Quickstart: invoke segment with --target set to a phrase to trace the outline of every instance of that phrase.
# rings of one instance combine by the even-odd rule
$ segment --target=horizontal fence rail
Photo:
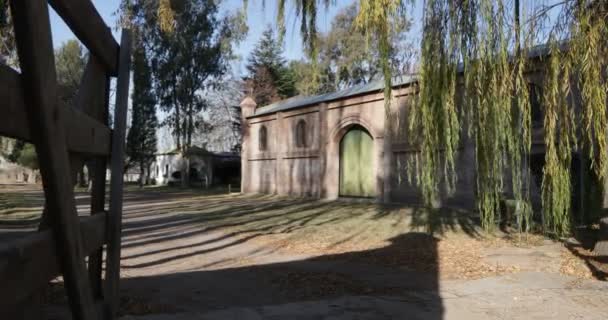
[[[60,275],[60,262],[54,244],[54,240],[51,228],[43,231],[0,245],[0,284],[0,300],[2,304],[13,305],[28,297],[32,291],[42,288],[51,280]],[[83,252],[87,255],[106,243],[106,226],[107,212],[80,218],[80,241],[83,248]]]
[[[78,38],[95,56],[99,57],[106,67],[110,75],[116,76],[118,72],[118,58],[119,46],[112,35],[110,31],[90,0],[49,0],[50,4]]]
[[[59,107],[60,115],[64,123],[69,134],[66,136],[68,149],[73,152],[101,155],[107,155],[110,153],[111,141],[111,130],[105,125],[82,112],[70,107]],[[11,116],[8,117],[0,117],[0,134],[10,137],[26,141],[32,141],[25,108],[24,94],[19,73],[11,68],[0,64],[0,102],[2,112]]]

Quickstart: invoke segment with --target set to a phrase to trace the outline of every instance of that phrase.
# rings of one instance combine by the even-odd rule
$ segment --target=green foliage
[[[295,82],[295,76],[292,70],[287,67],[286,60],[282,57],[283,51],[281,43],[275,39],[272,28],[267,28],[264,32],[261,38],[250,55],[246,67],[249,73],[247,85],[258,105],[262,106],[284,98],[290,97],[296,95]]]
[[[39,169],[37,155],[35,150],[34,145],[25,142],[20,140],[15,140],[13,147],[11,151],[7,156],[7,160],[20,165],[26,167],[33,169]]]
[[[313,57],[313,61],[316,61],[317,53],[317,44],[318,30],[316,24],[317,14],[319,9],[323,8],[327,9],[330,4],[334,4],[336,0],[308,0],[304,1],[300,0],[293,0],[292,4],[295,9],[297,16],[301,17],[300,26],[300,33],[309,55]],[[285,12],[288,7],[287,4],[287,0],[278,0],[277,23],[279,27],[279,38],[282,43],[286,31],[285,24]]]
[[[500,205],[505,189],[504,175],[511,167],[511,190],[518,203],[524,203],[524,210],[517,210],[525,216],[518,217],[519,225],[529,227],[530,213],[527,194],[523,194],[521,163],[529,152],[530,138],[521,138],[529,135],[530,118],[527,85],[523,77],[525,66],[524,52],[510,59],[508,54],[509,38],[497,30],[505,30],[507,25],[505,8],[501,5],[493,6],[487,1],[457,3],[445,0],[431,0],[426,2],[419,79],[419,96],[410,116],[410,136],[419,137],[414,143],[420,148],[420,153],[409,167],[415,172],[416,182],[420,186],[425,203],[432,206],[439,198],[442,179],[448,195],[454,190],[456,182],[455,160],[460,146],[461,132],[466,131],[474,141],[477,197],[477,204],[483,227],[488,230],[493,229],[499,217]]]
[[[378,50],[380,57],[380,65],[384,79],[385,84],[384,88],[385,104],[387,116],[392,97],[391,95],[392,85],[392,70],[390,64],[390,59],[391,47],[390,38],[394,31],[394,27],[400,25],[394,21],[399,21],[405,19],[407,0],[361,0],[359,4],[359,13],[357,17],[356,24],[359,29],[366,32],[368,39],[373,40],[373,46]]]
[[[158,126],[158,121],[156,115],[156,101],[153,93],[151,72],[145,50],[140,42],[134,52],[133,63],[133,77],[132,108],[131,125],[127,137],[127,145],[126,152],[129,158],[129,163],[138,165],[141,171],[148,166],[154,159],[155,154],[157,150],[157,143],[156,130]]]
[[[452,192],[455,182],[455,154],[458,147],[460,136],[460,124],[456,113],[454,101],[456,69],[458,62],[451,53],[452,48],[446,46],[443,40],[444,33],[449,32],[448,28],[444,25],[446,18],[440,1],[427,1],[424,30],[426,35],[422,43],[422,58],[419,78],[427,80],[419,83],[419,98],[416,106],[411,111],[409,127],[413,137],[419,137],[418,141],[411,141],[420,148],[420,153],[416,155],[409,167],[416,170],[416,181],[420,188],[426,205],[431,206],[439,199],[440,172],[444,174],[446,184],[448,192]]]
[[[511,172],[511,192],[525,207],[518,219],[520,230],[529,230],[531,222],[529,199],[529,170],[526,165],[531,143],[530,120],[530,103],[525,74],[528,68],[527,50],[538,31],[537,20],[547,15],[547,11],[535,12],[525,24],[520,26],[518,12],[512,14],[507,10],[519,8],[506,5],[503,1],[473,0],[458,2],[443,0],[428,0],[425,9],[425,25],[422,46],[422,71],[420,75],[420,97],[416,110],[411,133],[420,137],[421,159],[416,165],[418,181],[428,203],[438,195],[438,180],[432,175],[442,169],[450,181],[455,178],[452,165],[456,150],[453,138],[460,130],[456,121],[445,121],[460,117],[475,141],[478,207],[484,228],[491,231],[498,220],[501,199],[509,190],[504,181],[505,173]],[[606,172],[606,83],[603,73],[606,63],[606,36],[605,9],[600,5],[593,11],[593,4],[582,1],[568,1],[559,4],[562,9],[548,42],[551,47],[548,61],[541,61],[546,69],[543,103],[546,152],[542,186],[543,220],[545,231],[560,236],[570,232],[572,183],[569,176],[573,153],[577,147],[577,131],[582,128],[584,148],[598,176],[603,177]],[[460,63],[464,89],[463,107],[460,111],[451,107],[454,102],[454,86],[460,85],[454,68]],[[572,93],[574,88],[581,88],[581,117],[574,116],[577,105]],[[559,37],[570,40],[566,50],[557,45]],[[435,128],[437,123],[442,124],[442,129]]]
[[[62,44],[62,46],[55,51],[55,60],[57,80],[60,99],[65,105],[70,105],[75,97],[79,88],[86,63],[86,56],[82,47],[77,40],[71,39]]]
[[[356,21],[358,14],[358,7],[353,4],[337,13],[332,22],[330,30],[326,33],[318,35],[318,58],[316,62],[310,60],[302,60],[291,64],[297,78],[296,85],[300,94],[313,94],[329,92],[342,89],[356,85],[363,84],[382,77],[382,64],[379,50],[374,46],[369,46],[368,36],[364,30],[357,28]],[[391,46],[389,51],[391,72],[398,74],[409,71],[409,60],[405,59],[411,51],[410,41],[405,37],[411,23],[402,16],[400,20],[393,19],[393,26],[389,41]],[[377,41],[376,35],[371,35],[371,41]]]
[[[324,66],[315,70],[316,67],[310,62],[301,60],[299,61],[290,61],[289,66],[290,71],[294,75],[295,88],[298,94],[305,95],[312,95],[333,92],[337,90],[335,86],[335,75],[329,67],[324,65]]]
[[[528,49],[534,44],[545,42],[552,48],[548,60],[539,62],[546,67],[543,102],[546,153],[542,184],[543,222],[546,231],[559,235],[568,234],[571,221],[571,194],[570,167],[573,151],[580,147],[599,181],[604,186],[608,173],[608,143],[606,133],[608,127],[606,67],[608,63],[608,5],[605,1],[577,0],[560,1],[548,6],[527,3],[531,11],[521,20],[519,6],[523,1],[465,0],[461,1],[439,0],[424,0],[423,33],[419,82],[419,98],[411,116],[410,135],[418,138],[413,142],[422,150],[410,167],[414,172],[426,203],[431,205],[440,195],[442,178],[449,193],[456,184],[455,162],[463,131],[468,132],[475,145],[478,206],[484,229],[492,230],[499,217],[501,199],[509,193],[525,207],[517,218],[520,231],[529,230],[531,222],[529,199],[529,168],[528,161],[531,145],[530,97],[525,74],[528,70]],[[391,102],[391,37],[396,21],[405,17],[407,4],[415,2],[403,0],[360,0],[356,24],[379,54],[379,67],[384,77],[386,107]],[[293,0],[292,4],[301,20],[301,33],[311,59],[309,66],[312,72],[305,69],[306,65],[294,64],[294,73],[298,79],[305,79],[314,85],[324,70],[332,70],[318,63],[320,43],[316,27],[317,10],[334,2],[327,0]],[[279,39],[284,34],[285,14],[288,1],[280,0],[278,6]],[[510,174],[508,187],[505,172]],[[559,45],[567,40],[567,46]]]
[[[17,162],[19,158],[21,153],[25,146],[25,142],[21,140],[15,140],[15,141],[10,152],[7,156],[7,160],[11,162],[15,163]]]
[[[546,149],[545,158],[545,164],[543,172],[542,196],[543,204],[543,226],[545,230],[559,236],[568,234],[570,225],[570,198],[572,185],[570,177],[570,170],[572,158],[572,149],[576,138],[574,129],[575,125],[573,111],[567,100],[567,95],[569,90],[571,66],[564,61],[564,56],[554,44],[548,62],[545,83],[545,115],[544,124]]]
[[[545,88],[545,99],[546,111],[544,124],[545,130],[545,142],[547,147],[543,180],[543,218],[545,230],[558,236],[562,236],[570,233],[572,184],[570,176],[572,154],[578,143],[589,161],[597,184],[604,185],[608,163],[608,152],[606,142],[608,123],[606,103],[608,87],[605,76],[607,61],[608,46],[605,40],[608,35],[606,20],[608,9],[605,4],[597,3],[576,2],[565,6],[564,12],[572,14],[566,16],[564,24],[568,26],[568,32],[561,34],[557,31],[552,34],[551,43],[552,49],[548,64]],[[569,39],[568,48],[564,50],[558,47],[557,35]],[[580,90],[580,99],[576,100],[572,94],[574,90]],[[579,141],[577,135],[578,130],[582,132]],[[575,107],[580,114],[575,116]]]
[[[606,79],[608,48],[606,41],[608,34],[608,4],[600,2],[591,4],[586,8],[584,3],[574,7],[574,20],[571,27],[571,47],[568,55],[564,60],[575,66],[582,98],[582,121],[581,125],[584,130],[582,140],[588,151],[588,156],[597,175],[602,180],[607,178],[608,170],[608,152],[607,139],[608,117],[606,105],[608,87]]]
[[[69,40],[56,50],[55,54],[56,70],[60,102],[67,106],[71,104],[77,93],[84,69],[86,58],[82,48],[76,40]],[[39,169],[37,156],[34,145],[25,142],[20,140],[15,140],[11,151],[7,156],[7,160],[32,169]]]
[[[200,93],[213,85],[213,79],[220,77],[227,71],[229,61],[233,58],[232,45],[242,39],[243,23],[234,24],[242,19],[240,15],[221,18],[218,14],[218,2],[213,0],[171,1],[160,0],[152,1],[131,1],[123,0],[121,7],[121,24],[133,28],[143,42],[150,61],[153,78],[154,94],[162,110],[168,113],[165,124],[170,126],[178,148],[183,150],[191,146],[193,133],[198,125],[196,115],[206,107],[205,101]]]
[[[25,145],[21,151],[19,157],[18,157],[16,162],[21,165],[32,169],[39,169],[38,159],[37,156],[34,145],[30,144],[25,144]]]

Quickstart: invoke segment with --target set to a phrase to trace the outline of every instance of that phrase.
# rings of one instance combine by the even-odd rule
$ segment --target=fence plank
[[[109,85],[109,77],[102,64],[99,58],[92,54],[90,55],[81,80],[76,99],[76,108],[97,121],[106,126],[107,122]]]
[[[126,122],[128,105],[131,50],[131,35],[129,30],[123,29],[120,48],[119,74],[118,74],[114,122],[113,140],[111,156],[111,174],[110,197],[108,230],[109,234],[107,249],[106,282],[108,309],[106,314],[109,319],[115,319],[117,314],[119,299],[120,261],[121,249],[122,208],[123,198],[123,176]]]
[[[23,92],[27,92],[25,103],[31,137],[36,149],[40,165],[47,208],[52,213],[50,217],[57,254],[60,258],[61,267],[72,312],[74,319],[99,319],[94,305],[86,270],[83,252],[80,243],[80,229],[72,186],[64,123],[57,102],[57,88],[53,47],[51,37],[48,7],[45,0],[31,0],[29,1],[11,1],[10,5],[14,23],[19,58],[22,74]]]
[[[115,75],[117,72],[118,53],[119,49],[118,45],[111,33],[111,32],[90,0],[49,0],[50,4],[70,28],[76,36],[86,47],[102,61],[111,75]]]
[[[108,120],[109,100],[109,79],[101,63],[95,55],[91,54],[84,73],[79,92],[77,105],[83,107],[83,111],[90,116],[107,125]],[[92,178],[91,197],[91,215],[105,211],[105,193],[107,161],[107,157],[98,157],[89,160],[89,174]],[[91,286],[95,300],[99,300],[103,299],[103,287],[102,283],[103,263],[103,247],[100,247],[89,255],[88,262],[88,269]]]
[[[0,297],[1,305],[16,305],[29,296],[36,290],[42,288],[51,280],[60,274],[60,263],[56,249],[52,230],[47,229],[7,243],[0,244],[0,261],[4,261],[0,266]],[[80,238],[82,242],[84,252],[89,253],[102,246],[106,239],[106,224],[107,214],[103,212],[98,214],[81,218],[80,223]]]
[[[32,139],[27,120],[27,116],[24,99],[24,92],[21,80],[20,74],[14,70],[4,65],[0,65],[0,107],[3,113],[11,115],[8,117],[0,117],[0,134],[11,137],[27,141],[32,141]],[[70,151],[87,154],[108,155],[110,150],[111,142],[111,130],[106,126],[83,113],[70,107],[58,107],[59,117],[62,118],[70,134],[65,138]],[[92,98],[83,99],[83,101],[92,101]]]

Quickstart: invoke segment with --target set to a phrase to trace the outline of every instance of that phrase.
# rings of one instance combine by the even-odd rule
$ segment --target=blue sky
[[[270,0],[265,0],[265,7],[262,6],[263,0],[249,0],[249,4],[247,12],[249,31],[247,38],[240,45],[237,49],[237,52],[242,59],[234,63],[234,71],[240,75],[245,71],[244,65],[247,57],[260,37],[262,33],[268,25],[276,26],[275,19],[277,12],[276,1]],[[299,25],[294,12],[293,8],[286,13],[286,24],[287,30],[284,47],[285,51],[285,57],[288,59],[298,59],[303,57],[302,42],[299,33]],[[113,33],[116,39],[120,39],[120,30],[115,30],[116,21],[116,17],[115,13],[119,6],[120,0],[91,0],[106,23],[113,28]],[[75,37],[69,29],[58,16],[55,12],[51,10],[51,22],[53,39],[55,47],[59,46],[64,42]],[[322,10],[318,18],[318,26],[321,31],[329,29],[332,19],[339,10],[347,6],[355,0],[339,0],[335,6],[331,6],[328,11]],[[220,12],[232,12],[243,7],[243,0],[224,0],[221,5]]]
[[[266,0],[265,7],[261,4],[263,0],[249,0],[247,14],[249,30],[247,37],[236,50],[241,59],[233,63],[233,71],[238,75],[244,75],[246,59],[268,25],[276,27],[275,20],[277,9],[275,0]],[[304,56],[297,18],[293,9],[286,13],[286,25],[287,29],[284,46],[284,56],[288,59],[299,59]],[[91,0],[108,26],[112,27],[113,34],[116,39],[120,39],[120,31],[115,28],[117,18],[116,14],[121,0]],[[75,38],[73,34],[57,14],[51,8],[50,13],[53,41],[56,48],[66,41]],[[332,19],[340,10],[356,0],[336,0],[337,4],[326,11],[322,10],[318,18],[317,24],[320,31],[325,31],[329,29]],[[159,140],[158,150],[168,150],[173,148],[173,141],[167,129],[158,130]],[[223,0],[220,11],[222,13],[233,12],[242,8],[243,0]],[[160,119],[164,117],[161,112]]]

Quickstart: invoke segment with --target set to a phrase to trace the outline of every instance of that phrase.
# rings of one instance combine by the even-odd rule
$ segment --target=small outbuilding
[[[194,146],[189,148],[185,153],[177,150],[156,155],[156,158],[151,167],[150,177],[154,184],[159,185],[180,185],[182,182],[182,174],[188,174],[187,180],[191,186],[195,186],[210,187],[214,185],[225,185],[229,184],[238,185],[240,181],[240,157],[238,153],[226,152],[211,152],[203,148]]]
[[[420,190],[408,177],[407,165],[419,155],[420,150],[412,144],[413,139],[408,135],[408,114],[417,93],[417,80],[415,76],[404,76],[393,79],[393,98],[387,107],[383,90],[385,83],[381,80],[331,93],[307,97],[299,96],[260,107],[249,97],[242,102],[242,193],[263,193],[331,199],[342,197],[353,198],[370,198],[380,202],[402,202],[415,203],[421,200]],[[464,134],[456,162],[458,181],[454,193],[444,193],[438,204],[472,209],[474,205],[476,183],[474,142]],[[544,147],[541,123],[534,122],[533,135],[533,155],[543,159]],[[542,79],[540,70],[528,74],[531,88],[540,87]],[[542,117],[540,106],[535,104],[533,117]],[[540,183],[532,183],[533,194],[540,194]]]

